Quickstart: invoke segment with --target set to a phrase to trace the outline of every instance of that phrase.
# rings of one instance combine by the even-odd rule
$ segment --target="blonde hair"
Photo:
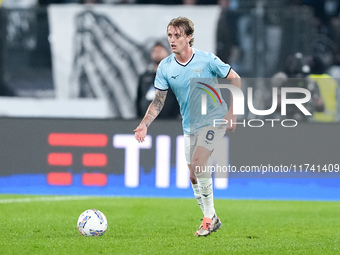
[[[193,36],[194,34],[194,24],[189,18],[183,17],[178,17],[173,19],[168,23],[167,29],[171,26],[182,29],[184,32],[186,36]],[[192,47],[194,42],[194,38],[192,38],[189,43],[190,47]]]

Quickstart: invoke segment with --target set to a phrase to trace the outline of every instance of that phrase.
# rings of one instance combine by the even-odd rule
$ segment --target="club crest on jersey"
[[[194,70],[197,74],[199,78],[200,76],[200,72],[204,69],[202,68],[198,69],[194,69],[193,72]]]

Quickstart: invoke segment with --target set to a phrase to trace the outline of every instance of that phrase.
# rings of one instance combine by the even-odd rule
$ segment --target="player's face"
[[[169,26],[167,32],[169,44],[170,44],[172,52],[176,54],[181,54],[185,48],[189,47],[189,43],[192,38],[192,35],[188,36],[184,33],[183,29],[177,27],[171,26]]]

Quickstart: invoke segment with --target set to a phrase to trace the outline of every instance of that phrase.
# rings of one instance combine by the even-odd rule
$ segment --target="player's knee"
[[[192,184],[197,184],[197,178],[195,177],[190,177],[190,180]]]
[[[204,168],[205,162],[204,162],[199,158],[193,158],[191,165],[194,173],[197,174],[201,173],[203,168]]]

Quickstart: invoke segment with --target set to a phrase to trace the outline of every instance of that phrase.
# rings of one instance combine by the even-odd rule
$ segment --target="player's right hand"
[[[141,123],[134,131],[135,133],[135,137],[136,139],[139,143],[144,142],[147,132],[147,128],[146,125]]]

